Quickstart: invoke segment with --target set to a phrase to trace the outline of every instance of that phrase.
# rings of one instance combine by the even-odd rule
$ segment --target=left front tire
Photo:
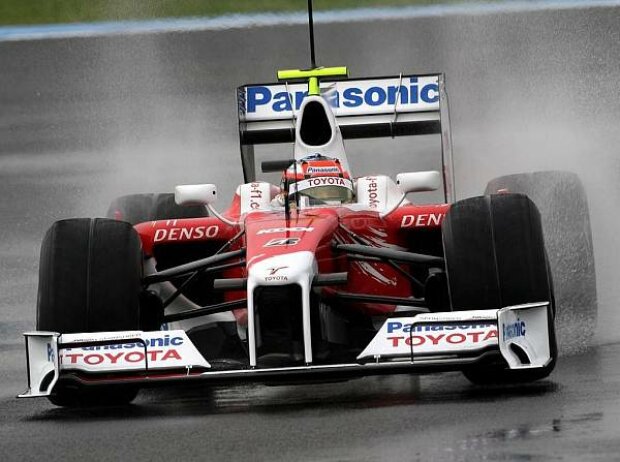
[[[41,249],[37,311],[37,330],[58,332],[62,334],[95,332],[140,330],[140,303],[142,268],[142,255],[140,237],[129,223],[105,219],[70,219],[55,222],[45,235]],[[134,399],[138,391],[137,387],[124,385],[98,386],[89,388],[70,383],[59,381],[50,400],[55,405],[66,406],[125,404]]]

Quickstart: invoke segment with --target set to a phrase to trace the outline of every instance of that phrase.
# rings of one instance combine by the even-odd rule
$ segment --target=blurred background
[[[132,0],[3,0],[0,4],[0,24],[10,25],[17,24],[38,24],[147,19],[183,17],[199,17],[249,13],[305,11],[307,1],[301,0]],[[317,0],[313,2],[315,11],[373,7],[467,3],[467,0]]]

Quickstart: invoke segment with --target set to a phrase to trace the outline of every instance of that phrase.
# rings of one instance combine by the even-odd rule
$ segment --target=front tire
[[[133,227],[128,223],[105,219],[71,219],[55,222],[45,235],[41,250],[37,312],[37,330],[71,333],[140,330],[140,303],[142,268],[141,242]],[[49,400],[58,406],[126,404],[135,398],[139,388],[132,386],[100,386],[91,389],[59,382]]]
[[[549,330],[550,334],[551,361],[546,367],[534,370],[510,370],[502,359],[499,363],[476,366],[464,371],[466,377],[475,384],[530,382],[548,376],[555,366],[557,352],[553,322],[554,303],[552,282],[549,273],[539,212],[533,202],[526,196],[517,194],[499,194],[471,198],[459,201],[452,205],[442,225],[442,231],[451,305],[453,310],[492,309],[535,302],[549,301],[551,305]]]
[[[530,173],[508,175],[491,180],[487,185],[486,194],[492,194],[500,190],[506,190],[512,193],[526,194],[536,205],[540,211],[546,247],[550,266],[554,281],[557,304],[556,322],[559,348],[563,355],[582,352],[589,346],[594,335],[597,319],[597,294],[594,255],[587,197],[583,185],[575,173],[560,171],[543,171]]]

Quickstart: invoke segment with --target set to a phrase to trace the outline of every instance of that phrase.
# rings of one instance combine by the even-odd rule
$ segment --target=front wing
[[[552,359],[551,338],[553,326],[549,303],[543,302],[506,307],[496,310],[460,311],[427,314],[387,319],[374,338],[353,363],[270,368],[252,368],[248,365],[226,370],[215,370],[182,330],[145,332],[139,331],[74,334],[60,334],[52,332],[25,332],[28,376],[28,390],[20,398],[50,396],[59,380],[72,380],[85,385],[96,385],[125,383],[150,384],[204,379],[219,382],[235,382],[243,380],[265,381],[343,378],[396,373],[423,373],[464,369],[475,364],[480,364],[491,357],[502,357],[509,369],[529,369],[546,367]]]

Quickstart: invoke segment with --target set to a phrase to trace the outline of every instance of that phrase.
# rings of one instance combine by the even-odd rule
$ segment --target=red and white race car
[[[554,295],[538,209],[526,195],[505,193],[454,200],[451,143],[443,75],[413,75],[355,80],[342,78],[342,67],[281,73],[282,83],[244,86],[238,90],[241,149],[245,180],[237,189],[230,207],[221,213],[215,209],[216,187],[211,184],[177,186],[175,194],[145,194],[121,197],[112,204],[108,218],[59,220],[50,228],[42,245],[36,332],[26,333],[29,389],[22,397],[46,396],[57,405],[130,402],[145,384],[200,380],[217,382],[334,380],[369,375],[460,370],[475,383],[531,381],[545,377],[553,370],[557,355],[554,324]],[[384,175],[356,177],[349,169],[343,138],[436,134],[441,137],[443,171],[403,172],[393,179]],[[288,159],[263,161],[263,171],[282,172],[279,186],[257,179],[253,145],[293,141],[293,155]],[[445,204],[415,204],[415,192],[443,190]],[[310,79],[309,94],[299,80]]]

